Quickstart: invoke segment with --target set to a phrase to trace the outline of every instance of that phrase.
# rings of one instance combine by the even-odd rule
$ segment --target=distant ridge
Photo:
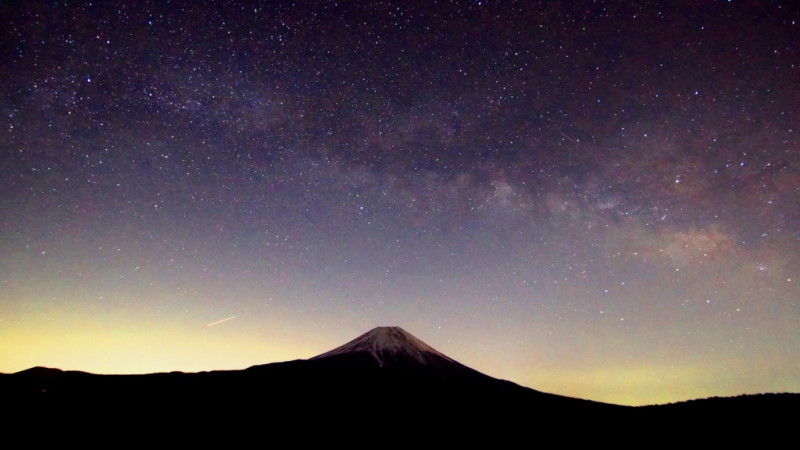
[[[66,375],[92,375],[91,373],[82,371],[66,371],[56,368],[52,368],[37,366],[18,372],[14,373],[14,375],[21,376],[25,376],[35,378],[54,378]]]

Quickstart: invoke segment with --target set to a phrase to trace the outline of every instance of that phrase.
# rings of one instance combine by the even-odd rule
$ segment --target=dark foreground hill
[[[796,411],[800,403],[800,394],[750,396],[731,399],[712,399],[672,405],[637,408],[601,403],[544,393],[484,375],[449,358],[398,327],[379,327],[340,347],[310,359],[254,366],[244,370],[191,373],[176,372],[141,375],[100,375],[55,369],[35,368],[14,374],[0,376],[0,390],[6,410],[16,411],[41,425],[55,422],[114,423],[118,426],[133,423],[168,424],[175,423],[252,431],[256,429],[276,432],[300,425],[338,430],[381,427],[403,431],[413,423],[417,429],[457,430],[461,433],[532,433],[574,426],[578,437],[582,430],[605,428],[605,424],[646,427],[666,421],[691,425],[707,419],[760,420],[779,411]]]

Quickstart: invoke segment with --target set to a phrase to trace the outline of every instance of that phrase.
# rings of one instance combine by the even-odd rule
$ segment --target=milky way
[[[37,365],[111,373],[236,368],[323,353],[377,325],[400,325],[451,357],[484,372],[545,391],[625,404],[672,401],[704,396],[800,390],[800,9],[792,2],[708,1],[698,2],[331,1],[221,2],[2,2],[1,11],[0,121],[0,372],[13,372]]]

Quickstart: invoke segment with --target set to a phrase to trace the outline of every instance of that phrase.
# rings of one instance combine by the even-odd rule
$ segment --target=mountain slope
[[[391,403],[394,409],[410,411],[422,408],[426,412],[458,416],[481,417],[488,414],[508,415],[511,409],[519,407],[534,407],[538,409],[537,415],[544,414],[559,416],[562,411],[576,414],[607,408],[618,409],[622,407],[544,393],[486,375],[464,365],[438,351],[421,340],[399,327],[378,327],[363,334],[341,346],[306,360],[250,367],[247,372],[269,374],[274,379],[276,373],[286,374],[291,383],[302,384],[306,388],[296,391],[313,402],[346,405],[351,408],[370,410]]]

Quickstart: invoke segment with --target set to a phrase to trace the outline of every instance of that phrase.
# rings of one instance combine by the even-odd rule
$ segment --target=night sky
[[[398,325],[449,356],[480,371],[544,391],[616,403],[638,404],[747,393],[800,391],[800,7],[793,1],[397,1],[170,2],[166,1],[5,1],[0,11],[0,373],[39,365],[104,373],[228,369],[317,355],[379,325]]]

